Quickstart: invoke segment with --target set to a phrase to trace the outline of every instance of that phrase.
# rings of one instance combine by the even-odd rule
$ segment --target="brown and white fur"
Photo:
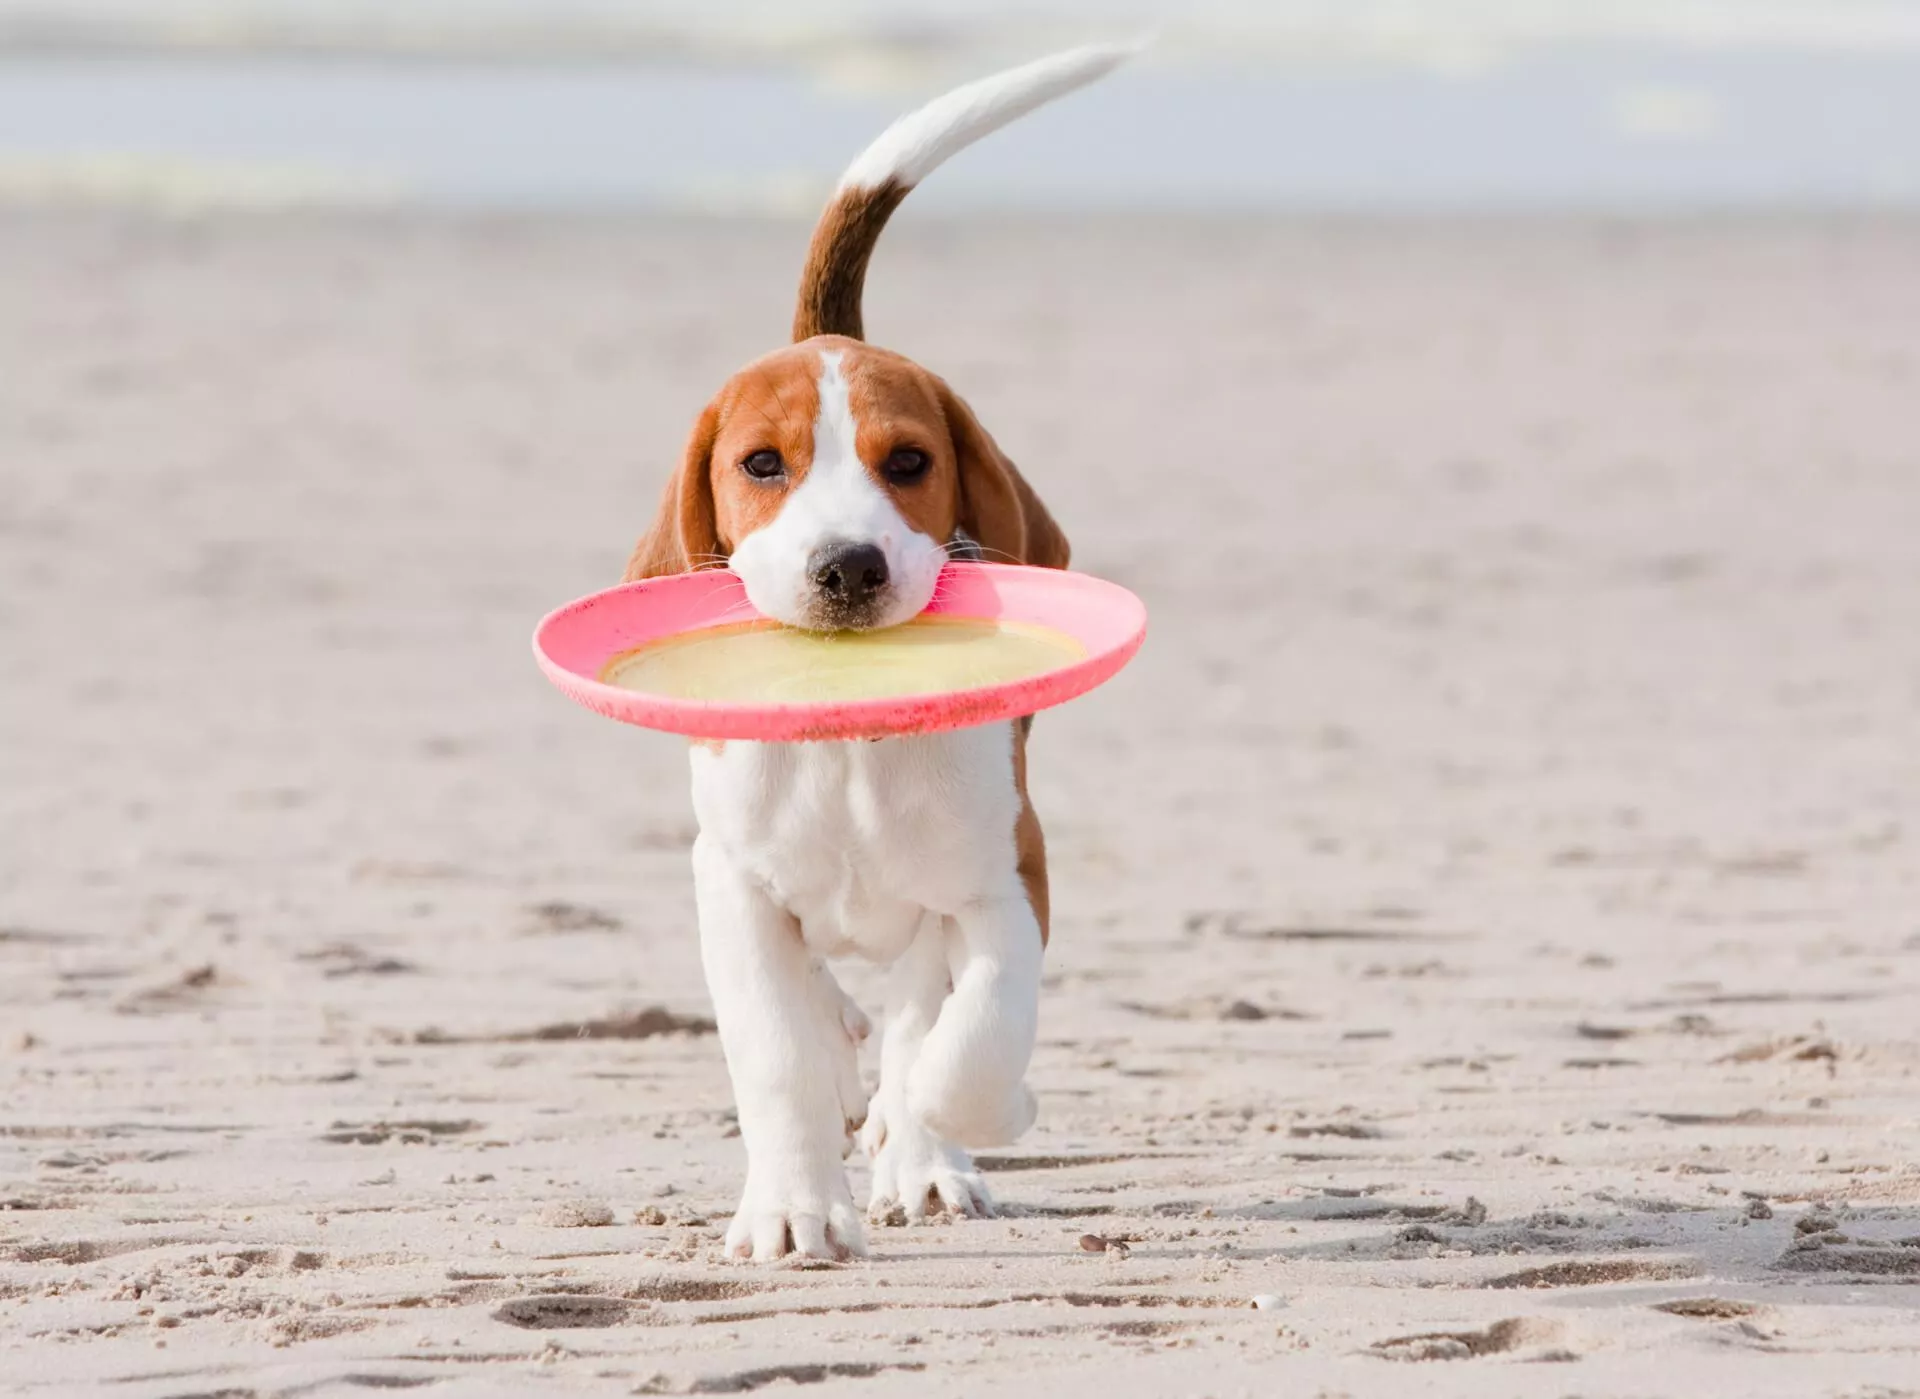
[[[874,1164],[870,1218],[990,1215],[993,1203],[965,1148],[1010,1142],[1032,1124],[1036,1106],[1023,1081],[1035,1040],[1048,899],[1042,831],[1026,794],[1026,722],[869,742],[694,745],[693,796],[700,829],[693,854],[702,953],[749,1163],[743,1199],[726,1236],[730,1255],[757,1259],[864,1254],[865,1238],[842,1165],[858,1130]],[[730,565],[759,610],[791,625],[821,629],[893,626],[925,609],[950,554],[1064,568],[1069,544],[1037,496],[953,389],[930,371],[862,340],[861,297],[867,261],[881,228],[910,188],[952,153],[1018,116],[1111,70],[1133,49],[1089,46],[963,86],[897,122],[851,165],[813,235],[795,315],[794,342],[735,373],[700,415],[652,527],[632,553],[627,579]],[[869,1023],[836,982],[824,959],[850,954],[891,967],[879,1089],[870,1106],[856,1060]]]

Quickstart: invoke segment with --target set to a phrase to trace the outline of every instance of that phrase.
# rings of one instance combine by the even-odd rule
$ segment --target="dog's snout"
[[[868,543],[835,543],[816,550],[809,561],[809,575],[818,594],[841,606],[858,607],[869,603],[889,582],[889,571],[885,554],[878,546]]]

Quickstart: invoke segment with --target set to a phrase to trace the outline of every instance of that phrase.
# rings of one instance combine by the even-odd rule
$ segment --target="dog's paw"
[[[992,1198],[983,1179],[964,1150],[943,1141],[918,1123],[892,1126],[878,1113],[874,1114],[880,1125],[876,1132],[871,1118],[866,1143],[873,1160],[873,1178],[868,1217],[874,1224],[915,1223],[943,1214],[964,1218],[991,1218],[995,1214]]]
[[[842,989],[823,963],[815,963],[816,991],[830,1022],[830,1050],[844,1125],[842,1159],[851,1154],[860,1131],[868,1118],[869,1098],[859,1067],[859,1049],[872,1032],[871,1020]]]
[[[744,1196],[725,1236],[728,1257],[771,1263],[789,1255],[838,1261],[867,1255],[865,1232],[843,1174],[836,1161],[829,1179],[809,1180],[777,1172],[758,1177],[751,1169]]]
[[[885,1108],[884,1094],[871,1099],[868,1113],[858,1132],[858,1142],[863,1153],[870,1160],[876,1160],[886,1145],[889,1138],[888,1118]]]

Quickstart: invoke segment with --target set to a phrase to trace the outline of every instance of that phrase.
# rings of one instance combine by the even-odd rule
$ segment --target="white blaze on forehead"
[[[794,527],[807,536],[810,549],[837,542],[878,544],[886,550],[907,526],[889,497],[869,472],[858,454],[858,427],[852,408],[843,351],[823,351],[817,385],[818,409],[813,431],[812,460],[804,478],[781,512],[781,524],[792,516]]]
[[[830,472],[849,467],[871,486],[857,452],[857,427],[852,411],[849,386],[843,371],[844,351],[821,352],[821,372],[817,381],[818,410],[814,427],[812,464],[805,485],[811,485],[823,468]]]

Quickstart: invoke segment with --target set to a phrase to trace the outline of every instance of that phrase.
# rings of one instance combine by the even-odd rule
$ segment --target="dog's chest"
[[[693,752],[693,794],[703,839],[716,841],[801,923],[807,942],[825,954],[855,953],[887,961],[905,949],[926,910],[944,914],[997,888],[1014,869],[1013,831],[1021,800],[1014,784],[1010,730],[999,725],[929,736],[868,742],[765,744],[738,742]]]

